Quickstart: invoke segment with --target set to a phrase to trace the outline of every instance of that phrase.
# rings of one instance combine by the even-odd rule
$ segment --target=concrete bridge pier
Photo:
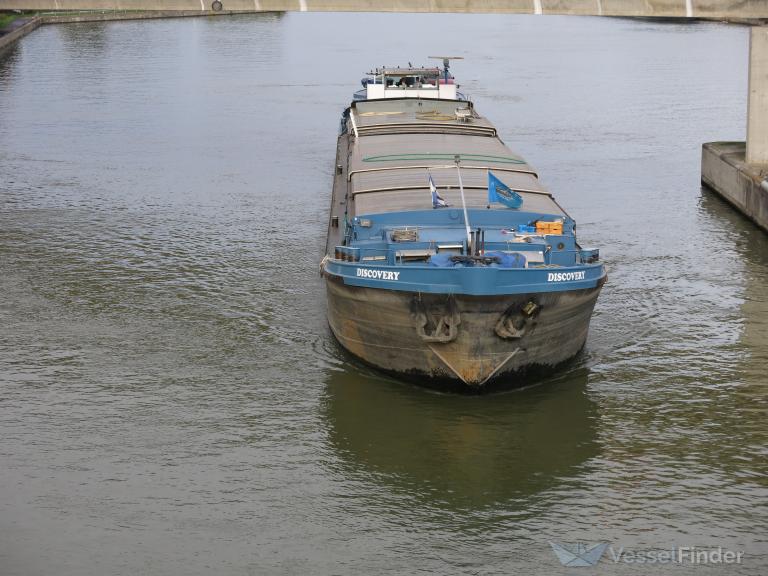
[[[749,83],[747,140],[746,151],[746,163],[757,165],[768,165],[768,26],[751,28]]]
[[[702,154],[702,182],[708,186],[733,205],[768,233],[768,26],[752,27],[750,36],[747,142],[716,142],[704,144]]]

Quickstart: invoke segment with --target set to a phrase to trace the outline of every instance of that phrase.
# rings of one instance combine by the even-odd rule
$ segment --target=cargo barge
[[[531,166],[505,146],[494,127],[459,91],[445,59],[443,68],[383,68],[372,71],[343,113],[338,143],[326,251],[320,267],[326,283],[329,327],[342,346],[363,361],[384,371],[406,376],[430,387],[478,390],[494,382],[510,386],[526,385],[526,373],[533,368],[552,369],[577,354],[585,342],[593,309],[607,276],[596,249],[581,248],[576,239],[576,224],[542,184]]]

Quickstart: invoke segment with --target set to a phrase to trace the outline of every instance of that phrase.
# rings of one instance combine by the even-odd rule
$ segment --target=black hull
[[[530,385],[537,374],[554,370],[574,357],[584,346],[593,309],[601,288],[560,292],[490,296],[477,296],[416,293],[347,286],[337,277],[327,275],[328,319],[333,334],[344,348],[365,363],[387,372],[427,386],[443,390],[477,391],[501,387],[506,388]]]

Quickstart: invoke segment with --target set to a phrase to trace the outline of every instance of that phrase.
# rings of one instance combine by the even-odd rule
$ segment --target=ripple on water
[[[745,72],[747,29],[711,23],[669,24],[623,20],[449,15],[271,14],[43,27],[0,59],[0,434],[0,573],[88,574],[149,572],[153,574],[342,573],[555,573],[559,565],[546,542],[606,541],[632,549],[693,545],[745,550],[749,561],[737,573],[761,575],[768,564],[765,367],[768,362],[767,238],[699,186],[700,143],[743,132]],[[454,70],[511,147],[528,158],[578,223],[581,243],[600,247],[610,276],[598,303],[586,348],[568,367],[519,392],[466,398],[414,388],[350,361],[328,333],[322,279],[318,276],[339,114],[358,77],[371,66],[432,53],[435,35],[405,33],[439,28],[441,38],[459,38],[467,59]],[[612,563],[606,568],[619,575],[635,568]]]

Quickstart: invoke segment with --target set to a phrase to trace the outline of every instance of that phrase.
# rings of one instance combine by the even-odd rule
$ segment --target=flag
[[[511,189],[492,174],[490,170],[488,172],[488,199],[489,203],[494,202],[499,202],[510,208],[518,208],[523,204],[523,199],[521,195]]]
[[[439,193],[432,179],[431,175],[429,175],[429,185],[431,193],[432,203],[433,208],[448,207],[449,205],[445,200]]]

